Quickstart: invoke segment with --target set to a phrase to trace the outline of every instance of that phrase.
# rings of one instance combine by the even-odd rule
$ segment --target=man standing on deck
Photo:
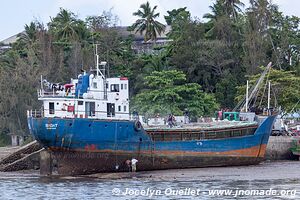
[[[185,109],[184,112],[184,124],[188,124],[189,122],[189,113],[187,109]]]
[[[132,157],[131,164],[132,172],[136,172],[136,163],[139,161],[137,159],[133,158]]]

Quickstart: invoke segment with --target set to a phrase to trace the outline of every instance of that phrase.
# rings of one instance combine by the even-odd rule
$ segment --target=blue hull
[[[100,172],[123,171],[127,171],[128,167],[124,162],[129,159],[136,158],[139,160],[137,170],[147,170],[177,168],[216,166],[243,165],[256,164],[263,160],[266,147],[272,128],[276,116],[270,116],[257,128],[254,134],[244,136],[215,139],[211,139],[180,141],[153,141],[150,135],[143,129],[136,129],[134,121],[103,120],[87,119],[43,118],[28,118],[28,123],[30,131],[39,142],[53,153],[59,164],[59,173],[64,174],[76,174]]]

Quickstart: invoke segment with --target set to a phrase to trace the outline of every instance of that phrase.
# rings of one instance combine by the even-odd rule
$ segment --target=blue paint
[[[129,152],[148,151],[154,150],[158,152],[160,151],[193,152],[223,152],[235,150],[240,150],[259,146],[263,144],[267,144],[272,128],[276,116],[270,116],[264,120],[260,126],[257,129],[254,135],[218,139],[214,139],[181,141],[162,141],[156,142],[152,141],[150,136],[143,130],[136,130],[134,127],[134,121],[116,120],[105,120],[85,119],[77,118],[73,119],[59,118],[28,118],[29,127],[35,138],[47,147],[62,147],[67,148],[70,150],[83,150],[90,145],[95,145],[97,150],[125,151]]]
[[[75,90],[75,96],[78,97],[82,97],[83,93],[86,93],[88,89],[89,85],[89,76],[90,75],[86,74],[81,76],[78,78],[78,83]]]

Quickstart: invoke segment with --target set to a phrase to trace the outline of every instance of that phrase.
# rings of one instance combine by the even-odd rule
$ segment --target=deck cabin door
[[[85,115],[88,116],[95,116],[95,102],[86,102],[85,105]]]
[[[107,103],[107,117],[115,117],[115,104],[111,103]]]
[[[89,102],[85,102],[85,116],[89,116],[90,110],[90,103]]]

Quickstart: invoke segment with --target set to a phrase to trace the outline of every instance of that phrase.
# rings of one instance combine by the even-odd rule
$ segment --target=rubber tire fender
[[[142,130],[142,125],[140,121],[135,121],[134,124],[134,128],[137,132],[138,131]]]

